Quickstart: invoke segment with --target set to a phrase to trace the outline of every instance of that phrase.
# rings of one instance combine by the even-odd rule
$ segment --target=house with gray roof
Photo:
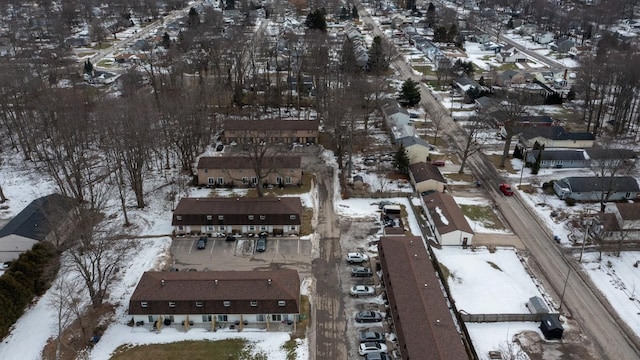
[[[568,132],[561,126],[521,126],[513,132],[519,135],[519,140],[526,148],[532,148],[535,142],[545,146],[545,149],[554,148],[589,148],[593,146],[595,141],[595,135],[587,132]]]
[[[396,140],[396,144],[403,146],[411,164],[422,162],[426,162],[428,157],[429,157],[430,145],[428,142],[416,136],[406,136]]]
[[[640,189],[635,178],[629,176],[611,177],[599,177],[593,176],[591,177],[568,177],[555,181],[553,186],[555,194],[561,199],[565,199],[570,198],[579,201],[608,201],[631,200],[636,198]]]
[[[58,244],[64,240],[60,231],[67,228],[70,224],[69,214],[76,204],[75,200],[69,197],[59,194],[54,193],[37,199],[33,201],[24,209],[19,213],[0,230],[0,263],[11,261],[18,258],[20,254],[29,250],[37,243],[43,241],[48,241]]]
[[[182,329],[192,326],[210,329],[214,331],[223,328],[233,328],[237,326],[239,331],[245,328],[269,329],[274,325],[289,324],[294,331],[300,310],[300,279],[296,270],[281,269],[265,271],[210,271],[196,272],[150,271],[143,274],[129,301],[129,312],[135,323],[142,325],[148,324],[158,331],[165,326]]]
[[[530,164],[535,163],[540,155],[540,168],[588,168],[590,165],[590,160],[585,155],[585,151],[581,149],[554,149],[548,150],[531,150],[526,152],[526,162]]]

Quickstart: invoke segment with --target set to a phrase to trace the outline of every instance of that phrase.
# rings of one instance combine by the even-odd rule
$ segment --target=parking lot
[[[255,252],[255,246],[258,238],[239,238],[234,241],[228,241],[224,238],[209,237],[205,249],[197,249],[198,237],[180,237],[173,239],[171,250],[173,258],[173,269],[180,271],[195,270],[199,271],[242,270],[270,269],[282,267],[297,269],[302,277],[307,276],[311,269],[311,261],[310,256],[312,244],[311,240],[301,240],[297,238],[279,237],[268,238],[265,252]]]

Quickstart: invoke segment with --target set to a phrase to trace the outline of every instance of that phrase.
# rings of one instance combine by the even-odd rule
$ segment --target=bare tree
[[[512,342],[505,342],[500,345],[500,360],[524,360],[529,359],[527,355],[516,343]]]
[[[247,130],[244,134],[243,152],[249,159],[251,165],[255,175],[255,182],[254,184],[258,197],[264,197],[264,181],[269,175],[277,170],[279,166],[274,161],[277,155],[281,153],[282,146],[277,144],[269,138],[268,132],[255,130]]]
[[[526,106],[524,100],[526,95],[523,93],[507,93],[504,99],[502,99],[501,106],[502,104],[501,111],[505,119],[503,123],[505,134],[505,142],[502,156],[500,162],[499,167],[504,167],[508,158],[513,137],[513,136],[517,135],[519,118],[526,113]]]
[[[437,146],[437,143],[439,132],[442,127],[445,123],[447,116],[444,112],[437,112],[431,115],[431,121],[434,132],[433,139],[433,144]],[[425,113],[429,114],[428,113],[425,108]]]
[[[466,131],[466,135],[464,147],[461,154],[461,165],[458,173],[463,174],[466,163],[468,158],[474,154],[482,149],[483,143],[482,138],[477,137],[481,131],[487,128],[487,125],[485,119],[476,116],[469,119],[471,123],[467,126],[463,126]]]
[[[61,274],[52,286],[52,290],[49,299],[48,304],[55,312],[56,323],[55,336],[55,359],[58,360],[62,358],[63,354],[63,346],[68,347],[64,340],[64,335],[70,325],[76,321],[78,321],[82,319],[83,298],[85,294],[82,285],[72,277]]]
[[[99,308],[106,299],[117,274],[120,268],[134,255],[137,248],[137,242],[120,233],[116,225],[104,219],[101,213],[80,205],[74,211],[75,227],[72,236],[76,244],[67,251],[68,258],[61,267],[80,277],[88,293],[93,308]]]

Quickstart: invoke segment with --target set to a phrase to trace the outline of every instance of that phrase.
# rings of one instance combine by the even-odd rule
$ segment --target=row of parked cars
[[[256,243],[255,251],[259,252],[263,252],[266,250],[267,238],[267,234],[261,233]],[[208,237],[204,236],[198,239],[196,246],[198,250],[203,250],[206,248],[208,241]],[[229,235],[226,239],[228,241],[234,241],[237,239],[233,236]]]
[[[358,349],[358,353],[363,356],[365,360],[390,360],[391,358],[387,353],[386,339],[382,332],[364,330],[359,332],[358,337],[359,344]],[[369,261],[369,257],[365,254],[357,252],[351,252],[346,255],[346,261],[350,264],[357,264],[357,266],[352,266],[350,272],[352,277],[373,277],[373,272],[369,266],[362,265]],[[359,323],[373,323],[382,322],[383,318],[379,311],[371,310],[363,310],[356,313],[355,317],[355,321]],[[350,295],[355,297],[364,296],[372,296],[376,294],[374,286],[366,285],[355,285],[350,288]]]

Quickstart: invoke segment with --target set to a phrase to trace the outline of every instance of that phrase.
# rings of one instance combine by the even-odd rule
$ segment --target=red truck
[[[500,184],[499,188],[502,193],[506,196],[512,196],[513,194],[513,192],[510,185],[508,184]]]

